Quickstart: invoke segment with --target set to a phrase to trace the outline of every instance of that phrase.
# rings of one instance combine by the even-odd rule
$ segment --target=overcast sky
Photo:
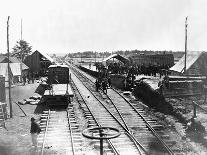
[[[188,16],[188,50],[203,50],[207,51],[207,0],[33,0],[0,0],[0,52],[5,53],[7,48],[6,45],[6,27],[7,17],[10,16],[10,27],[9,31],[10,35],[10,49],[14,46],[16,41],[20,39],[21,17],[23,20],[23,38],[33,46],[33,50],[41,50],[47,53],[60,53],[79,52],[89,50],[101,52],[107,51],[140,49],[141,50],[184,50],[184,39],[185,33],[184,29],[185,17]]]

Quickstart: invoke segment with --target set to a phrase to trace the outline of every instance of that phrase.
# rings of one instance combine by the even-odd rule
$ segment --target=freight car
[[[47,89],[44,92],[44,93],[43,97],[45,102],[49,105],[67,105],[72,99],[74,95],[70,85],[70,78],[69,67],[66,65],[50,65],[48,69],[48,70]]]
[[[152,65],[157,65],[166,66],[170,67],[174,65],[174,58],[173,54],[146,54],[143,53],[139,54],[131,54],[126,57],[129,59],[130,63],[134,64],[147,66]]]

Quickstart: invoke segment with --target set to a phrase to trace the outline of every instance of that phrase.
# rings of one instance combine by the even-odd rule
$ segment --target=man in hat
[[[30,131],[32,140],[32,143],[35,148],[37,148],[37,137],[38,135],[41,131],[39,124],[36,123],[35,118],[32,117],[31,120],[31,127]]]

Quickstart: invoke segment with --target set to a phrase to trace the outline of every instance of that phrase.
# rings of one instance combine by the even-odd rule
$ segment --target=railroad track
[[[83,154],[83,152],[81,152],[82,141],[82,137],[81,132],[78,128],[79,126],[77,122],[76,121],[72,103],[71,105],[70,103],[67,109],[51,109],[45,110],[41,116],[41,121],[40,126],[42,130],[39,136],[38,137],[38,145],[41,149],[39,153],[40,155],[49,154],[59,154],[68,155]]]
[[[101,105],[99,100],[85,87],[81,87],[79,90],[77,86],[75,92],[79,92],[79,95],[81,95],[82,101],[81,100],[82,104],[84,101],[85,105],[85,109],[84,112],[87,117],[89,121],[89,127],[96,126],[103,126],[114,127],[120,130],[121,134],[120,136],[115,139],[111,139],[109,143],[110,143],[105,150],[105,153],[110,154],[108,153],[117,154],[124,154],[122,155],[129,154],[146,154],[142,147],[138,145],[131,135],[128,135],[128,134],[119,121],[115,119],[113,115],[109,113],[109,111]],[[72,74],[72,78],[75,84],[79,86],[83,84],[82,83],[74,74]]]
[[[103,106],[107,109],[111,109],[107,111],[112,113],[110,114],[115,116],[117,120],[119,120],[126,130],[124,131],[133,136],[135,139],[137,144],[145,151],[143,152],[151,154],[153,149],[153,145],[160,148],[161,150],[160,154],[164,152],[170,154],[174,154],[173,150],[172,149],[176,150],[179,155],[179,150],[176,149],[178,148],[173,148],[173,146],[175,142],[169,140],[169,136],[167,135],[163,135],[162,131],[162,126],[158,124],[157,124],[156,120],[154,120],[145,115],[145,113],[142,108],[138,107],[137,106],[132,104],[123,97],[120,93],[113,89],[109,89],[107,97],[103,97],[105,98],[107,102],[102,102]],[[81,79],[87,83],[86,87],[90,88],[94,93],[95,91],[94,84],[92,80],[87,80],[86,78],[76,71],[75,71]],[[157,133],[162,133],[162,135],[161,136]],[[139,142],[136,140],[142,140]]]

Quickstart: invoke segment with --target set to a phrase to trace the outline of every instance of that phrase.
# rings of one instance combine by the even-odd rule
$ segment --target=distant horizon
[[[142,52],[146,51],[159,52],[166,52],[164,51],[169,52],[180,52],[184,53],[186,51],[179,51],[165,50],[159,51],[161,50],[154,50],[156,51],[150,50],[137,50],[139,51],[144,51]],[[46,53],[47,54],[51,56],[55,54],[55,55],[62,56],[66,55],[67,54],[73,54],[78,53],[78,52],[68,53],[60,52],[58,53]],[[120,51],[130,51],[131,52],[135,50],[116,50],[118,51],[104,51],[110,53]],[[93,51],[89,51],[91,52],[103,53],[105,52]],[[83,51],[81,52],[79,53],[89,52],[87,51]],[[6,54],[8,53],[0,53],[1,54],[5,55]],[[32,52],[36,51],[35,49],[34,51],[33,49]],[[203,51],[199,51],[197,52],[201,52]],[[42,51],[38,50],[37,51],[41,51],[40,52]],[[43,50],[44,54],[45,52]],[[134,49],[136,50],[138,49]],[[204,52],[206,52],[205,50]]]

